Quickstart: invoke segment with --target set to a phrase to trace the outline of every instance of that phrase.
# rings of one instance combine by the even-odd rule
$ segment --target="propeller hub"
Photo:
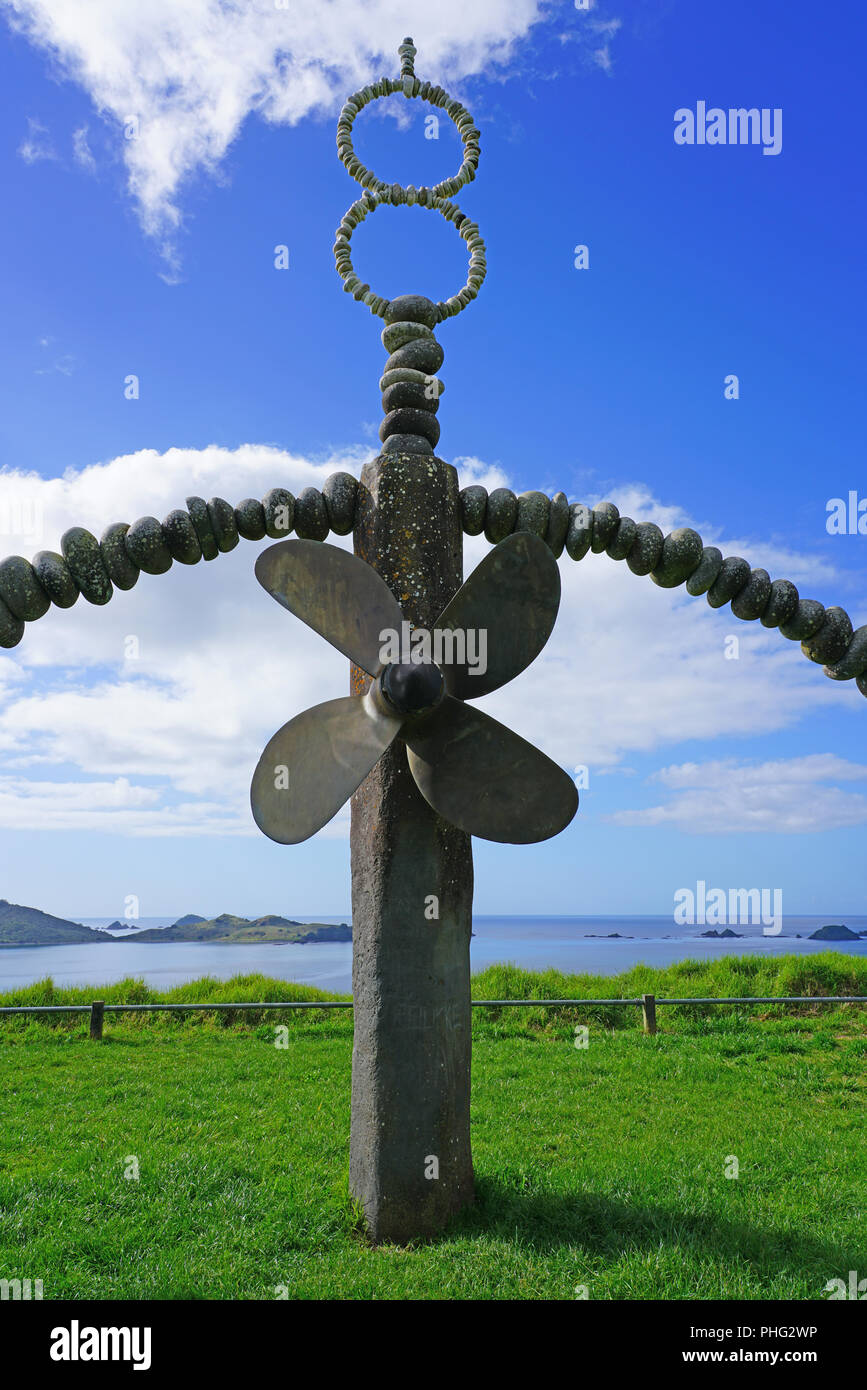
[[[406,662],[389,664],[381,676],[381,688],[388,703],[401,714],[408,716],[428,711],[440,703],[444,693],[444,682],[442,672],[434,663],[414,663]]]

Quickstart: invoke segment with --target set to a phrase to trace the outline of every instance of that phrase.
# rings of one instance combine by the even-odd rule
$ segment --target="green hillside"
[[[301,923],[275,915],[268,915],[252,920],[225,913],[212,920],[195,920],[183,919],[171,927],[160,929],[148,929],[123,939],[137,943],[189,942],[207,942],[219,944],[291,943],[330,942],[351,941],[351,928],[346,924]]]
[[[46,913],[34,908],[10,903],[0,898],[0,946],[47,946],[67,944],[90,944],[94,942],[109,942],[115,940],[110,935]]]

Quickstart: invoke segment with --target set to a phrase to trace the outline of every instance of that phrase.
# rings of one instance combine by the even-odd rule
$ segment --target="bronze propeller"
[[[518,532],[497,545],[484,558],[443,611],[431,635],[417,629],[392,661],[386,647],[409,635],[400,606],[381,576],[362,559],[340,548],[312,540],[284,540],[261,553],[254,568],[260,583],[278,602],[320,634],[372,678],[367,693],[324,702],[294,717],[272,736],[257,765],[250,792],[254,818],[261,831],[277,842],[294,845],[310,837],[326,824],[354,792],[396,737],[406,745],[409,766],[419,790],[436,812],[457,827],[481,838],[510,843],[532,843],[556,835],[572,820],[579,802],[574,782],[555,762],[499,722],[463,702],[496,690],[524,670],[542,650],[554,626],[560,599],[559,567],[544,542],[532,533]]]

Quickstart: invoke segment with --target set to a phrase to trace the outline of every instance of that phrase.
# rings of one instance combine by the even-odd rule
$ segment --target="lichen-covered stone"
[[[395,433],[390,435],[382,444],[381,454],[414,454],[430,456],[434,455],[434,449],[430,440],[418,434]]]
[[[266,533],[265,513],[262,503],[256,499],[246,497],[234,508],[235,522],[240,536],[248,540],[258,540],[263,538]]]
[[[80,592],[63,557],[55,552],[41,551],[33,558],[33,567],[40,584],[54,605],[63,609],[69,608],[76,602]]]
[[[606,548],[605,553],[614,560],[621,561],[626,559],[635,541],[637,533],[637,525],[632,518],[621,516],[614,535]]]
[[[854,632],[847,650],[835,663],[825,666],[825,674],[829,677],[836,680],[846,680],[858,677],[867,671],[867,626],[862,626]]]
[[[61,538],[61,552],[80,591],[88,602],[100,606],[109,602],[113,593],[113,587],[101,553],[99,544],[94,536],[83,528],[73,527],[66,531]]]
[[[591,548],[594,553],[601,553],[606,549],[615,535],[620,516],[619,510],[613,503],[603,502],[593,508],[593,524],[591,540]]]
[[[826,609],[823,625],[814,635],[802,642],[801,647],[803,653],[814,663],[832,665],[841,660],[846,652],[853,635],[853,627],[848,613],[840,607],[835,606]]]
[[[295,531],[300,538],[323,541],[327,538],[329,530],[328,517],[324,499],[320,491],[312,486],[302,490],[295,503]]]
[[[125,545],[129,556],[140,569],[147,573],[157,575],[167,572],[172,566],[172,556],[165,539],[160,522],[151,515],[139,519],[130,526],[125,539]]]
[[[435,341],[434,336],[431,329],[420,323],[408,321],[399,321],[391,323],[384,328],[381,335],[381,340],[386,351],[391,354],[410,342],[419,340],[430,341]]]
[[[478,535],[484,530],[488,496],[486,488],[476,485],[471,485],[460,492],[461,515],[463,531],[470,536]]]
[[[703,547],[700,561],[696,569],[689,577],[686,583],[687,592],[693,596],[700,596],[708,592],[719,575],[723,562],[723,557],[721,552],[717,547]]]
[[[49,610],[51,599],[42,586],[32,565],[23,557],[12,555],[0,562],[0,596],[15,617],[24,621],[36,621]]]
[[[202,553],[202,558],[206,561],[214,560],[219,553],[219,549],[213,528],[207,503],[202,498],[195,496],[185,498],[185,503],[198,538]]]
[[[732,601],[731,608],[734,615],[743,621],[753,621],[760,618],[769,600],[771,592],[771,580],[766,570],[759,568],[752,570],[749,581]]]
[[[638,523],[635,540],[626,560],[627,565],[634,574],[641,576],[649,575],[658,566],[664,543],[664,536],[659,526],[652,522]]]
[[[15,617],[4,601],[0,598],[0,647],[10,649],[17,645],[22,639],[25,629],[24,621]]]
[[[517,496],[508,488],[497,488],[490,492],[487,503],[485,521],[485,536],[490,543],[496,544],[514,532],[517,517],[518,505]]]
[[[424,410],[409,408],[399,408],[389,412],[382,421],[379,430],[379,437],[384,442],[391,434],[417,434],[426,439],[435,447],[440,437],[440,425],[434,414]]]
[[[651,573],[652,581],[661,587],[672,588],[681,585],[695,573],[702,561],[704,549],[701,537],[693,528],[684,527],[675,529],[665,538],[658,566]]]
[[[238,545],[240,539],[234,515],[234,509],[223,498],[213,497],[208,500],[207,506],[212,530],[220,553],[228,553]]]
[[[577,503],[570,506],[568,526],[565,541],[565,548],[571,559],[578,561],[584,558],[591,546],[593,527],[593,512],[584,504]]]
[[[390,325],[400,322],[420,323],[433,330],[437,321],[437,309],[433,302],[422,296],[409,294],[400,296],[390,301],[384,315],[385,324]]]
[[[527,531],[543,539],[547,533],[550,504],[550,500],[546,494],[535,490],[530,490],[519,495],[515,527],[515,531]]]
[[[569,524],[570,510],[567,495],[561,491],[554,494],[550,501],[548,523],[545,539],[546,544],[555,558],[559,558],[562,553]]]
[[[867,673],[864,673],[856,678],[856,685],[861,694],[867,697]]]
[[[187,510],[175,509],[166,516],[162,523],[163,536],[172,558],[183,564],[191,565],[199,562],[202,558],[201,546],[191,518]]]
[[[383,393],[390,387],[401,382],[412,382],[428,390],[428,398],[439,400],[444,393],[445,387],[441,379],[431,373],[428,373],[406,366],[391,369],[383,373],[378,386]]]
[[[354,527],[358,482],[353,476],[345,472],[338,472],[329,476],[323,485],[322,492],[325,502],[328,521],[331,529],[336,535],[348,535]]]
[[[717,578],[707,594],[707,601],[713,609],[719,608],[736,596],[750,580],[751,568],[746,560],[740,557],[728,557],[724,560]]]
[[[795,615],[785,623],[780,625],[780,631],[783,636],[791,640],[805,641],[818,632],[824,622],[825,614],[825,608],[819,601],[807,599],[800,599]]]
[[[392,351],[385,364],[384,371],[388,372],[400,368],[411,368],[426,374],[437,373],[444,360],[444,349],[434,337],[423,339],[415,339]]]
[[[266,534],[273,539],[287,539],[291,534],[294,527],[295,497],[292,493],[282,488],[276,488],[269,491],[262,500],[265,514]]]
[[[387,413],[400,408],[407,407],[437,413],[439,405],[439,399],[433,387],[409,381],[401,381],[388,386],[382,393],[381,401],[383,411]]]
[[[126,523],[112,523],[105,529],[99,543],[104,565],[113,585],[121,590],[128,591],[134,587],[141,571],[128,555],[125,544],[125,538],[130,526]]]
[[[798,590],[794,584],[786,580],[775,580],[771,585],[770,597],[761,617],[762,625],[769,628],[780,627],[792,619],[797,611],[799,599]]]

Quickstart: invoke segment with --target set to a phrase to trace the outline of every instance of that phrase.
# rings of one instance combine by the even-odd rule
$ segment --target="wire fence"
[[[651,993],[632,998],[471,1000],[472,1008],[546,1007],[639,1007],[642,1011],[644,1033],[654,1034],[658,1031],[656,1013],[657,1007],[678,1006],[750,1005],[755,1004],[775,1005],[867,1003],[867,996],[751,996],[658,998]],[[0,1006],[0,1017],[18,1015],[88,1014],[90,1018],[89,1035],[97,1041],[103,1037],[105,1014],[157,1012],[175,1013],[256,1010],[353,1009],[353,1001],[262,1001],[218,1002],[111,1004],[95,999],[89,1004],[14,1006]]]

